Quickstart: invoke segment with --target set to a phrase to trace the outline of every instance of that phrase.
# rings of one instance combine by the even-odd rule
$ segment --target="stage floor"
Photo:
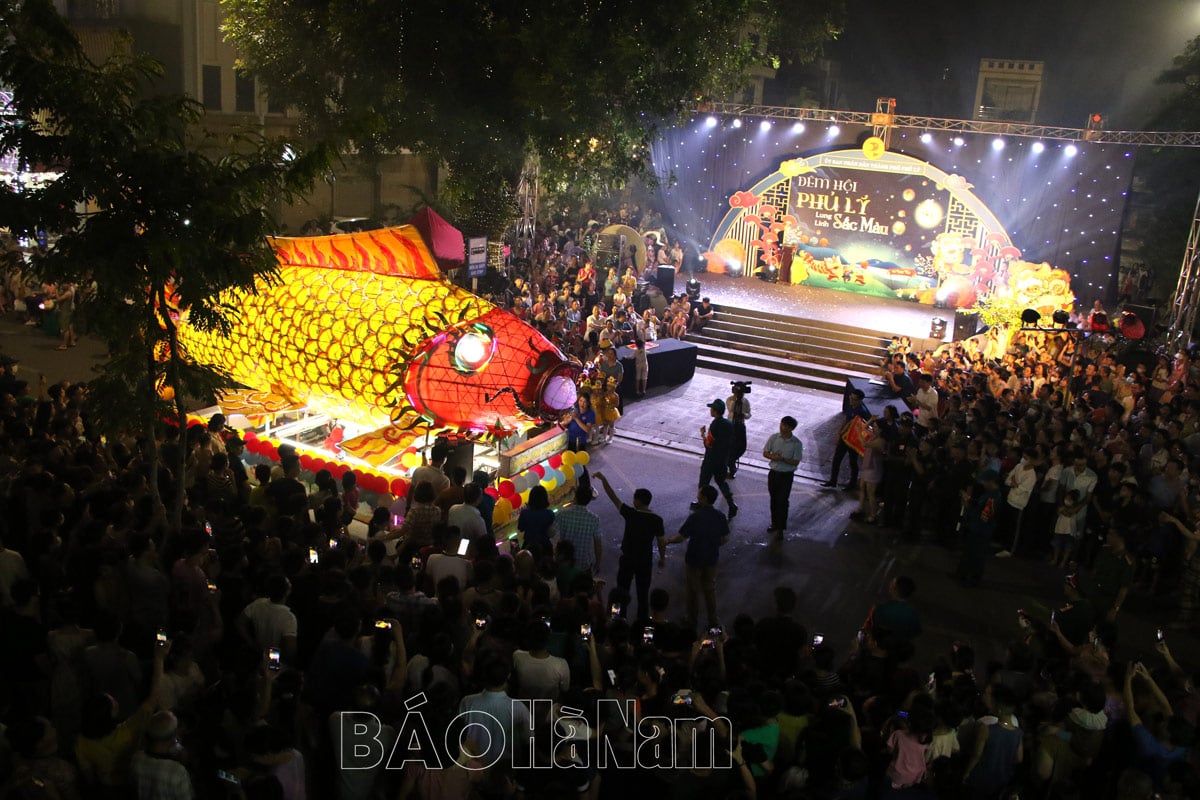
[[[937,316],[947,320],[949,330],[953,331],[954,311],[902,300],[872,297],[841,291],[798,285],[773,284],[756,278],[740,278],[713,272],[696,273],[702,285],[701,296],[708,296],[715,305],[725,305],[855,326],[916,339],[928,338],[932,319]],[[676,292],[684,290],[689,275],[682,273],[676,278]]]

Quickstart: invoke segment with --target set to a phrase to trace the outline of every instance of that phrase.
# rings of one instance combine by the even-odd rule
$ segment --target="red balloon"
[[[301,455],[299,461],[300,459],[300,465],[303,470],[312,470],[313,460],[311,456],[307,455]]]
[[[253,431],[246,431],[243,435],[243,440],[247,442],[254,441],[258,439],[257,433]]]
[[[557,469],[561,466],[562,462],[562,453],[552,456],[548,461],[551,468]]]
[[[515,494],[508,499],[512,506],[513,510],[516,510],[520,508],[523,502],[520,494]]]
[[[499,491],[494,487],[488,487],[484,490],[485,494],[486,494],[494,499],[499,499],[501,495]]]
[[[323,470],[329,470],[329,464],[324,459],[317,457],[313,457],[311,463],[311,468],[314,473]]]
[[[507,479],[500,481],[499,488],[499,497],[509,497],[516,493],[515,485],[512,480]]]
[[[398,497],[403,497],[407,494],[408,486],[408,481],[402,478],[396,478],[391,481],[390,488],[392,494]]]
[[[533,473],[538,477],[539,481],[544,477],[546,470],[541,464],[537,464],[530,468],[529,472]]]

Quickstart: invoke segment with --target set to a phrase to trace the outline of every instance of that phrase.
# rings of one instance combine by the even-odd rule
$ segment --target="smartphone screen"
[[[610,607],[610,614],[613,619],[619,618],[621,611],[621,605],[617,603],[613,603]]]
[[[616,677],[616,672],[612,669],[607,669],[607,675],[611,684],[615,687],[617,682]]]
[[[590,624],[585,623],[580,625],[580,635],[583,640],[587,641],[590,637],[592,632],[592,628]]]
[[[415,571],[420,571],[421,567],[421,560],[419,556],[413,556],[411,563],[412,569]]]
[[[159,629],[156,634],[156,643],[159,645],[163,645],[167,643],[168,639],[165,630]]]
[[[279,650],[275,648],[270,648],[268,651],[268,668],[276,671],[280,669],[281,659],[281,655]]]
[[[337,548],[338,542],[336,538],[330,538],[328,541],[328,549],[332,550]]]
[[[384,620],[380,620],[375,623],[375,628],[378,630],[385,630],[383,631],[391,630],[391,624]]]
[[[308,559],[310,564],[317,564],[319,559],[318,553],[316,549],[310,547],[308,553]]]
[[[1161,628],[1156,629],[1156,642],[1161,643],[1165,641],[1165,631]]]
[[[233,774],[225,770],[217,769],[217,779],[236,786],[240,784],[240,780]]]
[[[812,639],[812,646],[814,647],[818,646],[822,644],[824,639],[824,635],[820,633],[815,633]]]
[[[466,556],[470,545],[470,538],[461,538],[459,544],[457,554],[460,556]]]
[[[646,643],[652,643],[654,640],[654,636],[655,632],[653,627],[648,626],[643,629],[643,641]]]
[[[475,626],[477,630],[485,630],[487,622],[486,618],[475,618]]]

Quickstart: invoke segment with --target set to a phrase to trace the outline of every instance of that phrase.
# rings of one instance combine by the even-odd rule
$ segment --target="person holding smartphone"
[[[487,527],[479,509],[483,491],[479,486],[472,482],[467,484],[463,488],[463,502],[451,506],[447,514],[447,524],[458,529],[463,538],[473,540],[487,536]]]

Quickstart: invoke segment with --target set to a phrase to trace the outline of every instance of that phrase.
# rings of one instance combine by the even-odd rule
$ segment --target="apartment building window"
[[[256,101],[255,80],[252,75],[235,73],[235,110],[240,113],[253,113],[256,109]]]
[[[203,65],[202,70],[202,102],[205,109],[217,111],[222,110],[221,89],[221,67],[216,65]]]

